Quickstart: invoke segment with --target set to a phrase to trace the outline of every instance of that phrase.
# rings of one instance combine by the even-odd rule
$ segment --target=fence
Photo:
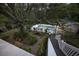
[[[68,44],[62,40],[61,39],[57,39],[58,41],[59,47],[64,54],[68,56],[79,56],[79,49],[73,46]]]

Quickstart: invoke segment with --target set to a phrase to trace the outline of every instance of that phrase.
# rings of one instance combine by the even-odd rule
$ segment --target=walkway
[[[57,56],[54,48],[50,40],[50,38],[48,38],[48,56]]]
[[[33,55],[17,47],[1,39],[0,40],[0,56],[33,56]]]
[[[61,50],[59,48],[58,42],[55,38],[55,35],[51,35],[50,38],[51,41],[55,51],[58,57],[59,56],[65,56]]]

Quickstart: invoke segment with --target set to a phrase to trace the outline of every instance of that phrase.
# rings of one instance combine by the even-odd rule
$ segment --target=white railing
[[[68,56],[79,56],[79,49],[71,45],[70,45],[62,40],[61,39],[57,39],[58,41],[59,47],[64,54]]]

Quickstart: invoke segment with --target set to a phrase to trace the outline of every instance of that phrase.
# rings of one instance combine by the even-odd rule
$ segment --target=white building
[[[53,26],[54,25],[42,24],[37,24],[31,27],[32,32],[33,31],[42,32],[46,32],[50,34],[56,33],[56,29],[59,30],[57,28],[59,27],[55,25]]]

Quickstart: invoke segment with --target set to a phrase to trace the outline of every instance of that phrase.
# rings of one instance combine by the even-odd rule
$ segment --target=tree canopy
[[[0,17],[2,15],[8,18],[9,19],[5,19],[9,21],[8,22],[4,22],[6,25],[6,27],[20,27],[22,30],[25,24],[26,26],[26,22],[27,24],[30,23],[28,24],[37,23],[47,23],[51,24],[56,23],[62,20],[65,21],[66,20],[70,21],[74,21],[79,22],[78,18],[79,20],[79,11],[78,13],[79,8],[79,4],[73,4],[59,3],[26,3],[28,4],[22,3],[1,3],[0,6]],[[3,20],[2,22],[0,18],[0,22],[4,23],[3,22]],[[7,25],[10,24],[12,25]]]

